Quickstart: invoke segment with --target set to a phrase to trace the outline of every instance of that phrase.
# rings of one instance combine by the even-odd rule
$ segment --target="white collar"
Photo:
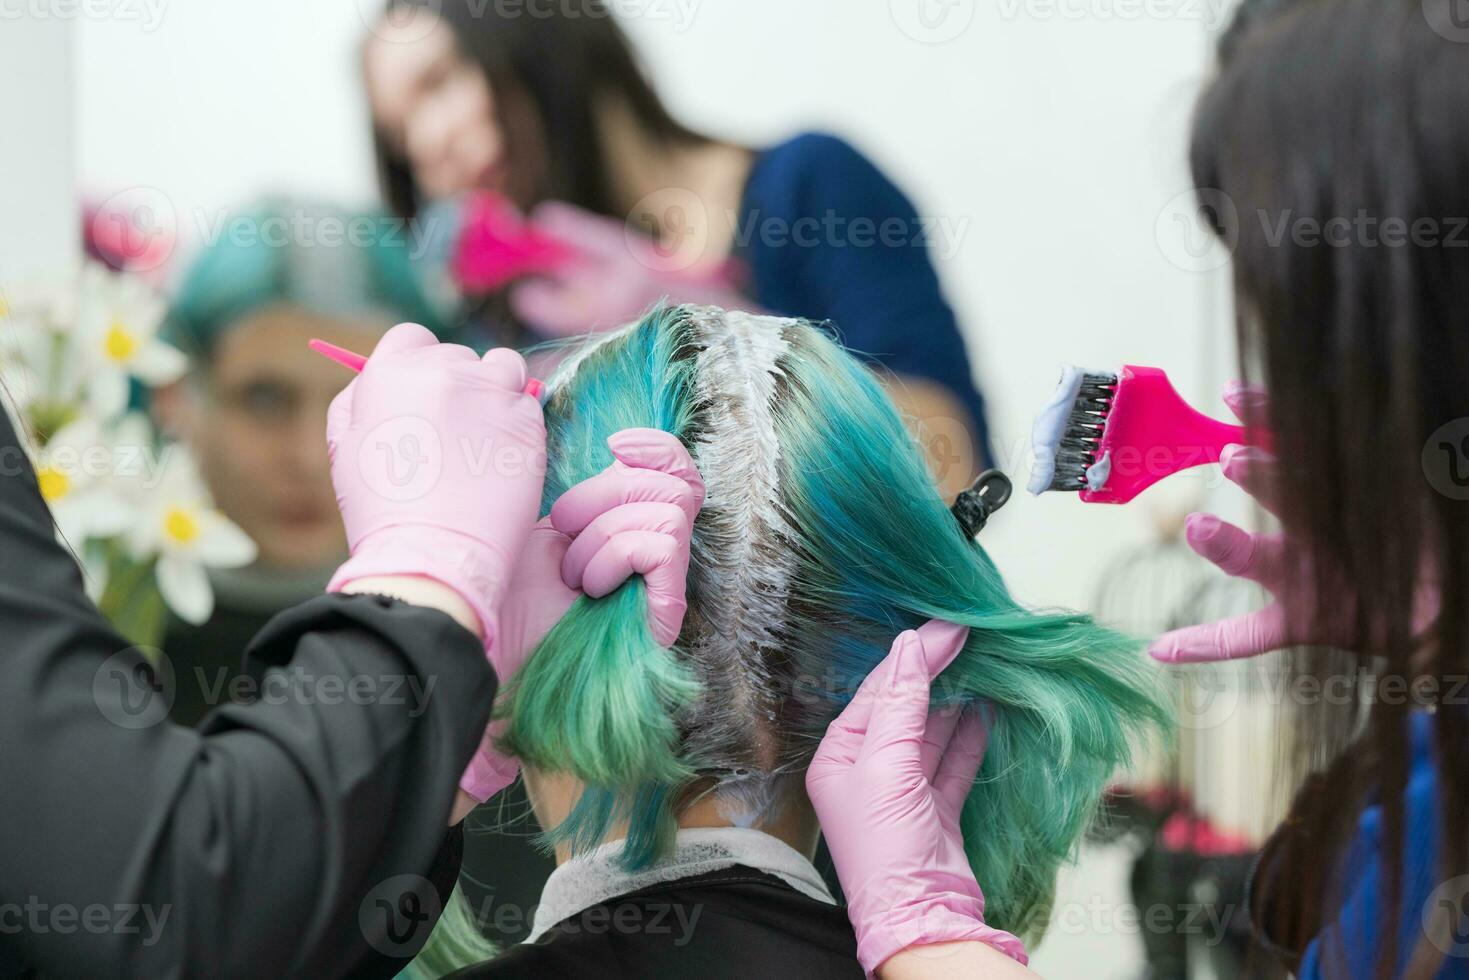
[[[729,827],[678,830],[671,854],[650,868],[629,872],[618,863],[624,844],[622,840],[609,842],[563,863],[549,876],[534,915],[527,942],[533,942],[558,923],[600,903],[663,882],[692,877],[740,864],[775,876],[808,897],[832,905],[837,904],[813,865],[801,854],[777,838],[753,829]]]

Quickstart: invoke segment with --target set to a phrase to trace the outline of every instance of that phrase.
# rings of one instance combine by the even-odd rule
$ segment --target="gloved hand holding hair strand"
[[[706,489],[689,453],[675,436],[655,429],[626,429],[607,439],[615,462],[600,473],[570,488],[554,503],[549,516],[537,523],[511,582],[501,618],[502,657],[513,672],[582,593],[596,599],[611,592],[635,574],[643,576],[647,587],[650,626],[659,644],[672,647],[680,632],[686,608],[686,586],[693,522],[703,504]],[[481,803],[515,780],[517,763],[495,749],[493,742],[500,726],[495,725],[461,780],[461,790]]]
[[[930,708],[931,681],[957,657],[969,634],[968,628],[937,619],[898,636],[888,656],[866,677],[851,702],[830,725],[807,771],[806,785],[835,864],[858,941],[857,956],[870,977],[893,955],[909,947],[961,941],[983,942],[1024,965],[1028,956],[1018,938],[984,924],[984,898],[967,859],[958,818],[984,758],[988,727],[979,706]]]

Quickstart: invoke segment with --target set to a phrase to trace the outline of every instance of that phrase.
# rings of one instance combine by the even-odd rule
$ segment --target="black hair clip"
[[[1004,473],[997,469],[988,469],[980,474],[971,486],[959,494],[951,508],[966,538],[973,539],[986,525],[989,518],[1009,500],[1012,490],[1012,482]]]

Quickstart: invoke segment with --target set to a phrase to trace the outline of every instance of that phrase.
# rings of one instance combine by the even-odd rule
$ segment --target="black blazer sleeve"
[[[341,976],[371,959],[382,940],[363,913],[380,896],[433,871],[459,776],[487,723],[496,683],[478,640],[443,613],[372,596],[322,596],[276,617],[252,646],[252,656],[270,666],[257,703],[219,708],[194,731],[166,721],[166,670],[151,673],[141,653],[113,632],[85,595],[76,562],[55,540],[51,521],[13,428],[0,407],[0,962],[18,957],[48,975],[109,977]]]

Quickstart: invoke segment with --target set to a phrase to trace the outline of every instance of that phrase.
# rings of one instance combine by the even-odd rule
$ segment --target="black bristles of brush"
[[[1105,429],[1106,420],[1115,397],[1119,376],[1109,373],[1084,373],[1066,422],[1066,426],[1055,452],[1055,465],[1051,483],[1047,489],[1077,492],[1086,488],[1086,470],[1096,462],[1098,449]]]

